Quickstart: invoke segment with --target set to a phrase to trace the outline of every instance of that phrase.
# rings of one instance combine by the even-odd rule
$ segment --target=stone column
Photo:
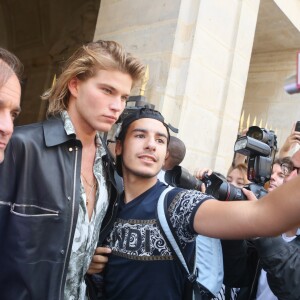
[[[135,0],[119,1],[102,0],[94,39],[114,39],[125,45],[127,49],[142,58],[145,63],[149,65],[150,73],[149,84],[145,95],[164,115],[169,122],[180,130],[178,137],[184,141],[187,147],[187,153],[183,165],[192,173],[196,167],[209,167],[226,174],[233,156],[233,148],[237,133],[240,115],[243,102],[259,5],[259,0],[246,0],[240,1],[199,0],[133,1]]]

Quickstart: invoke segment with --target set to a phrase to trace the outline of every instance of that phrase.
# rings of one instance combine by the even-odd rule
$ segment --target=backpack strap
[[[162,193],[159,198],[157,206],[157,222],[166,241],[178,263],[186,274],[186,278],[188,279],[185,284],[183,299],[206,300],[214,298],[218,293],[221,288],[223,280],[223,264],[221,246],[220,240],[214,239],[199,235],[196,237],[193,267],[189,264],[183,254],[183,250],[175,231],[168,216],[168,211],[167,194],[173,187],[167,187]]]
[[[167,193],[173,189],[173,187],[169,186],[161,193],[157,206],[158,223],[163,233],[167,240],[168,244],[170,247],[172,252],[180,263],[183,268],[187,274],[187,278],[188,278],[190,282],[194,282],[197,276],[190,271],[189,266],[183,254],[182,248],[179,242],[177,242],[177,237],[174,229],[170,223],[169,225],[169,219],[167,219],[167,196],[166,198]]]

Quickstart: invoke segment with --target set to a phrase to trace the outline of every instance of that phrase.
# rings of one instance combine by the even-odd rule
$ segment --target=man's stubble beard
[[[157,176],[160,171],[159,169],[156,173],[147,173],[140,171],[136,171],[132,169],[127,167],[124,163],[123,161],[123,174],[125,173],[129,174],[128,173],[131,175],[135,175],[134,176],[146,179],[150,179],[154,177],[158,177]]]

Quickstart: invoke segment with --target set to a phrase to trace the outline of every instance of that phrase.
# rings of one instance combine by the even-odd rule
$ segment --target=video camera
[[[270,179],[272,165],[277,148],[277,138],[273,131],[269,131],[265,129],[255,126],[251,126],[246,135],[238,138],[235,144],[234,149],[235,152],[248,156],[248,163],[247,178],[253,182],[245,186],[245,188],[253,192],[258,199],[264,196],[267,192],[263,187],[265,182]],[[165,177],[165,181],[169,184],[173,186],[189,189],[201,190],[201,184],[204,183],[206,187],[206,193],[211,195],[217,199],[222,200],[246,200],[247,198],[240,188],[238,188],[227,182],[224,176],[214,172],[210,175],[205,175],[202,181],[194,177],[185,169],[179,166],[176,166],[171,170],[166,171]]]

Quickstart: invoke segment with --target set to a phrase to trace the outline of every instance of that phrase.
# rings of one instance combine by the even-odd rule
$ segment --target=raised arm
[[[279,187],[271,193],[265,196],[258,201],[238,201],[224,202],[216,200],[209,200],[204,202],[197,210],[194,220],[194,229],[200,234],[208,236],[226,239],[241,239],[249,237],[268,236],[273,236],[281,233],[300,224],[300,175],[289,182]],[[248,190],[244,190],[246,195]]]
[[[296,144],[300,144],[300,132],[296,131],[295,130],[295,123],[293,126],[290,134],[285,141],[279,152],[279,157],[281,158],[286,157],[290,155],[290,151]]]

